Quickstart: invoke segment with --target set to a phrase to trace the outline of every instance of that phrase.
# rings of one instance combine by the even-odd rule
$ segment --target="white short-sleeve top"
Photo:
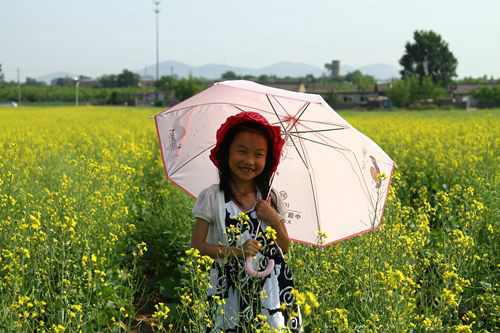
[[[209,227],[206,242],[209,244],[215,245],[219,244],[226,245],[228,242],[227,235],[223,232],[225,228],[225,220],[226,214],[224,192],[219,189],[219,184],[213,184],[205,189],[200,193],[192,210],[193,216],[209,222]],[[273,187],[272,191],[276,200],[276,207],[281,220],[286,219],[287,208]],[[257,193],[257,198],[261,197],[260,193]]]

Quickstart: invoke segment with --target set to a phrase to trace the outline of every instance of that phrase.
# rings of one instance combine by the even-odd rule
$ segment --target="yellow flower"
[[[442,298],[445,300],[446,304],[453,307],[458,306],[458,304],[456,300],[456,296],[452,291],[447,289],[448,288],[444,288],[443,291]]]
[[[60,325],[54,325],[53,323],[52,328],[53,332],[56,333],[61,333],[65,331],[65,327],[59,324]]]
[[[456,325],[455,328],[456,332],[463,333],[472,333],[471,326],[473,325]]]
[[[78,312],[82,312],[82,306],[77,304],[73,304],[72,306],[71,304],[71,309],[72,309]]]

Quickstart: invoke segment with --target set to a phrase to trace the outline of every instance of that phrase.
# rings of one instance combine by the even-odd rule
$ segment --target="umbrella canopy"
[[[282,151],[281,161],[274,176],[273,184],[288,208],[286,226],[290,238],[295,241],[322,246],[354,236],[380,226],[393,170],[395,164],[386,153],[369,138],[355,129],[335,112],[319,95],[299,93],[265,86],[248,81],[238,80],[217,83],[203,91],[155,116],[157,129],[165,171],[168,179],[194,197],[211,184],[218,183],[218,171],[209,158],[210,150],[215,146],[217,129],[229,116],[248,111],[259,112],[272,124],[281,126],[285,144]],[[319,232],[327,235],[322,242],[318,242]],[[384,174],[389,177],[380,177]]]

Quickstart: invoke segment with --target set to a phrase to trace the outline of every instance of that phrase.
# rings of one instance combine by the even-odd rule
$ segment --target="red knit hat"
[[[222,142],[223,142],[226,135],[230,129],[239,124],[244,123],[256,123],[261,125],[268,133],[272,149],[271,153],[272,159],[271,171],[274,172],[279,164],[281,151],[285,141],[281,137],[281,130],[280,126],[272,126],[261,114],[254,112],[242,112],[235,115],[228,117],[216,132],[216,144],[210,153],[210,158],[216,167],[220,169],[219,165],[218,156]]]

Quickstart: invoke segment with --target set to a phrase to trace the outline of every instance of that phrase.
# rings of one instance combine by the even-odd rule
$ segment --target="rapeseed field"
[[[210,259],[188,249],[193,221],[189,213],[194,201],[164,179],[154,122],[150,117],[159,109],[107,107],[24,107],[16,109],[0,109],[0,332],[110,332],[149,331],[201,332],[213,323],[205,296]],[[500,110],[341,112],[351,124],[377,142],[397,163],[381,229],[323,248],[293,244],[287,258],[296,280],[297,289],[292,293],[302,310],[306,332],[500,332]],[[266,332],[265,317],[255,330]]]

